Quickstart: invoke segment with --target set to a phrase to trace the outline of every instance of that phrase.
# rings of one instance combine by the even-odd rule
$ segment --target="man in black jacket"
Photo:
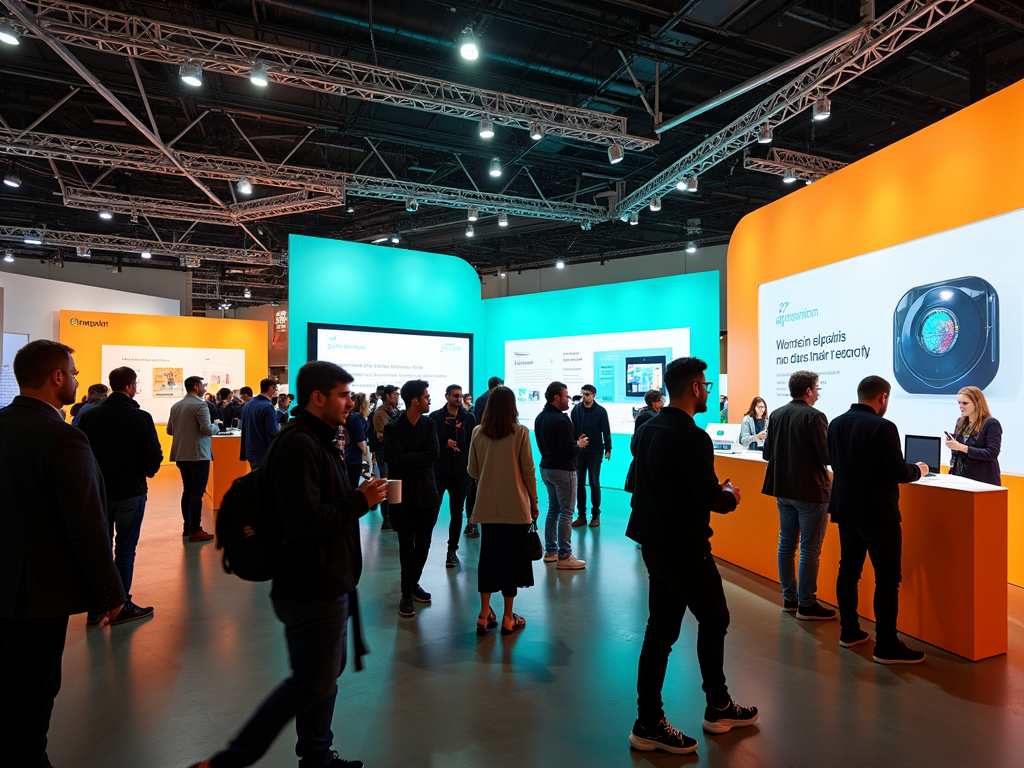
[[[477,423],[482,423],[482,419],[485,408],[491,392],[498,387],[504,384],[503,379],[497,376],[491,376],[488,381],[488,390],[483,394],[476,398],[474,405],[474,413]]]
[[[609,420],[607,412],[603,407],[595,402],[597,390],[593,384],[587,384],[581,388],[581,402],[571,410],[571,419],[575,438],[588,437],[587,443],[577,458],[577,499],[578,517],[570,524],[576,528],[587,524],[586,508],[587,504],[587,483],[589,478],[591,497],[591,514],[590,527],[600,527],[601,501],[600,474],[602,455],[605,460],[610,460],[612,446]]]
[[[109,373],[111,394],[96,408],[83,412],[79,427],[89,439],[93,453],[102,472],[106,494],[106,515],[109,534],[114,546],[114,560],[127,596],[123,609],[110,625],[124,623],[151,615],[155,609],[134,604],[131,597],[135,558],[147,500],[148,487],[146,479],[155,476],[164,458],[151,414],[141,409],[134,399],[137,393],[137,372],[129,367],[119,367]],[[86,626],[97,626],[101,619],[101,613],[89,613]]]
[[[841,556],[836,588],[841,622],[840,646],[850,647],[866,643],[870,636],[860,628],[858,614],[858,585],[866,555],[870,557],[875,573],[874,609],[876,625],[874,661],[884,664],[914,664],[924,660],[924,653],[907,647],[897,636],[898,593],[901,577],[902,534],[898,484],[914,482],[929,471],[925,463],[909,464],[904,459],[896,426],[884,418],[891,389],[889,382],[879,376],[868,376],[857,385],[858,403],[851,405],[850,410],[833,420],[828,428],[827,445],[833,468],[833,483],[828,509],[832,522],[839,525]]]
[[[475,417],[462,407],[463,394],[461,386],[452,384],[445,389],[446,406],[431,413],[430,418],[434,421],[438,436],[439,456],[434,468],[435,479],[439,502],[447,491],[449,498],[450,518],[446,568],[455,568],[459,563],[457,553],[462,528],[463,508],[467,501],[471,483],[467,470],[470,441],[476,422]],[[472,513],[472,505],[466,508],[467,519]]]
[[[268,696],[226,750],[192,768],[239,768],[253,764],[266,752],[282,728],[294,716],[298,739],[296,749],[301,768],[362,768],[362,762],[341,760],[333,750],[331,725],[338,688],[336,682],[346,664],[347,622],[352,617],[357,670],[361,668],[362,642],[356,586],[361,573],[362,562],[358,519],[386,495],[386,482],[375,478],[351,490],[342,458],[334,444],[335,433],[352,409],[351,375],[333,363],[318,361],[305,364],[297,375],[298,405],[292,411],[292,419],[273,441],[261,468],[266,491],[279,513],[286,537],[272,585],[271,597],[276,615],[284,623],[292,674]]]
[[[756,707],[740,707],[730,698],[723,669],[724,641],[730,617],[718,569],[711,554],[710,512],[727,513],[737,508],[741,493],[727,480],[720,485],[715,472],[713,447],[709,435],[694,423],[694,414],[706,412],[710,385],[705,378],[706,362],[696,358],[679,358],[667,366],[664,378],[671,402],[638,433],[635,449],[635,484],[627,536],[642,545],[642,555],[650,576],[649,617],[638,666],[638,716],[630,736],[631,746],[642,751],[661,750],[682,755],[696,750],[697,742],[671,727],[664,715],[661,696],[669,655],[688,607],[698,622],[697,653],[706,700],[703,730],[713,734],[752,724],[759,718]]]
[[[828,468],[830,462],[827,446],[827,417],[813,407],[819,398],[818,373],[798,370],[790,376],[788,384],[792,401],[772,413],[761,455],[768,463],[762,490],[763,494],[776,497],[780,523],[780,533],[777,555],[785,612],[795,612],[798,620],[832,620],[837,612],[818,603],[816,593],[820,553],[828,522],[827,506],[831,487]],[[799,579],[794,570],[794,557],[798,538],[800,550]]]
[[[649,420],[655,416],[661,409],[664,405],[664,400],[662,391],[657,389],[651,389],[645,395],[645,407],[636,414],[634,421],[634,434]]]
[[[398,535],[401,570],[401,593],[399,616],[410,617],[415,615],[413,600],[429,604],[432,596],[420,586],[419,581],[429,553],[432,531],[438,517],[440,502],[436,486],[433,467],[439,456],[439,445],[435,422],[425,416],[429,413],[430,399],[427,381],[412,380],[404,383],[400,394],[407,407],[398,418],[384,427],[384,447],[390,480],[402,480],[401,502],[389,504],[391,523]]]
[[[535,431],[538,448],[541,455],[540,473],[548,494],[549,504],[545,524],[545,549],[544,562],[556,562],[559,569],[577,570],[585,567],[586,561],[573,557],[571,543],[571,520],[577,487],[576,458],[587,442],[587,436],[574,437],[571,421],[565,416],[570,400],[565,383],[555,381],[548,385],[545,393],[546,405],[535,420]]]
[[[95,607],[104,613],[103,622],[110,622],[122,609],[126,597],[111,556],[105,513],[103,480],[84,433],[65,423],[59,409],[74,402],[77,386],[73,349],[57,342],[37,339],[19,350],[12,365],[21,392],[0,414],[0,528],[0,642],[3,670],[0,680],[0,732],[6,765],[44,768],[50,765],[46,755],[47,735],[53,705],[61,685],[61,664],[69,616]]]

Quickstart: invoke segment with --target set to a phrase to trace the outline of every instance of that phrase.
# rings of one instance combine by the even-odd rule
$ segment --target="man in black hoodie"
[[[79,426],[89,439],[91,448],[103,475],[106,494],[106,515],[110,538],[114,546],[114,560],[126,593],[124,608],[109,624],[114,625],[146,617],[154,613],[153,607],[136,606],[132,601],[131,594],[136,550],[140,535],[148,492],[147,478],[155,476],[164,458],[152,416],[136,403],[137,372],[129,367],[120,367],[110,372],[109,377],[111,394],[94,408],[87,411],[83,409]],[[98,626],[103,616],[97,611],[87,614],[87,626]]]
[[[292,410],[292,418],[271,444],[260,470],[266,494],[278,510],[286,537],[270,594],[276,615],[284,623],[292,674],[271,693],[225,750],[192,768],[240,768],[255,763],[269,748],[281,729],[294,717],[298,739],[296,747],[300,768],[362,768],[362,762],[341,760],[331,749],[333,736],[331,727],[338,688],[337,681],[346,664],[347,622],[352,617],[357,670],[361,669],[362,643],[356,587],[362,566],[358,519],[386,496],[386,482],[375,478],[351,490],[342,456],[334,445],[335,432],[352,410],[351,375],[333,363],[317,361],[304,364],[297,376],[298,405]]]
[[[462,407],[463,395],[461,386],[453,384],[445,389],[446,406],[431,413],[430,417],[436,425],[439,447],[439,457],[434,467],[435,479],[439,500],[447,490],[449,498],[450,520],[446,568],[454,568],[459,564],[457,553],[462,527],[463,508],[466,503],[471,483],[467,470],[470,440],[476,424],[475,416]],[[472,514],[472,505],[467,510],[467,517]]]

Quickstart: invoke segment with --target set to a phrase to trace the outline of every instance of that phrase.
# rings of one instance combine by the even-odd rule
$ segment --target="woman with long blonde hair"
[[[958,392],[957,399],[961,414],[953,434],[947,433],[946,445],[952,452],[950,473],[993,485],[1002,485],[998,460],[1001,446],[1001,425],[992,415],[982,390],[973,386],[966,386]]]

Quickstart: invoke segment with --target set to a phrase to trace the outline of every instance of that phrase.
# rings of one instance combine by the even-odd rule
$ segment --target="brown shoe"
[[[204,542],[213,540],[215,538],[213,534],[207,532],[200,528],[199,530],[189,533],[188,538],[188,542]]]
[[[571,523],[571,527],[581,527],[587,525],[587,519],[583,516],[577,516]]]

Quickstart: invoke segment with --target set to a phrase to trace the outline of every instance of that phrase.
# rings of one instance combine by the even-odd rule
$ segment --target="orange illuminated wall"
[[[1023,80],[911,136],[745,217],[735,229],[728,251],[728,364],[730,392],[751,394],[758,391],[758,288],[760,284],[1024,208],[1024,142],[1020,139],[1024,117],[1024,84]],[[1008,504],[1009,580],[1024,587],[1024,477],[1003,475],[1003,484],[1009,488]],[[1008,435],[1003,439],[1024,439],[1021,435]]]
[[[126,314],[61,310],[59,314],[59,340],[75,350],[74,359],[79,372],[79,396],[84,395],[89,384],[107,381],[107,371],[101,371],[102,345],[127,345],[240,349],[245,351],[245,383],[257,390],[260,380],[268,375],[267,322],[209,318]],[[166,463],[170,454],[170,440],[162,426],[158,428]],[[71,323],[72,318],[78,321],[96,321],[99,326],[81,322]]]

